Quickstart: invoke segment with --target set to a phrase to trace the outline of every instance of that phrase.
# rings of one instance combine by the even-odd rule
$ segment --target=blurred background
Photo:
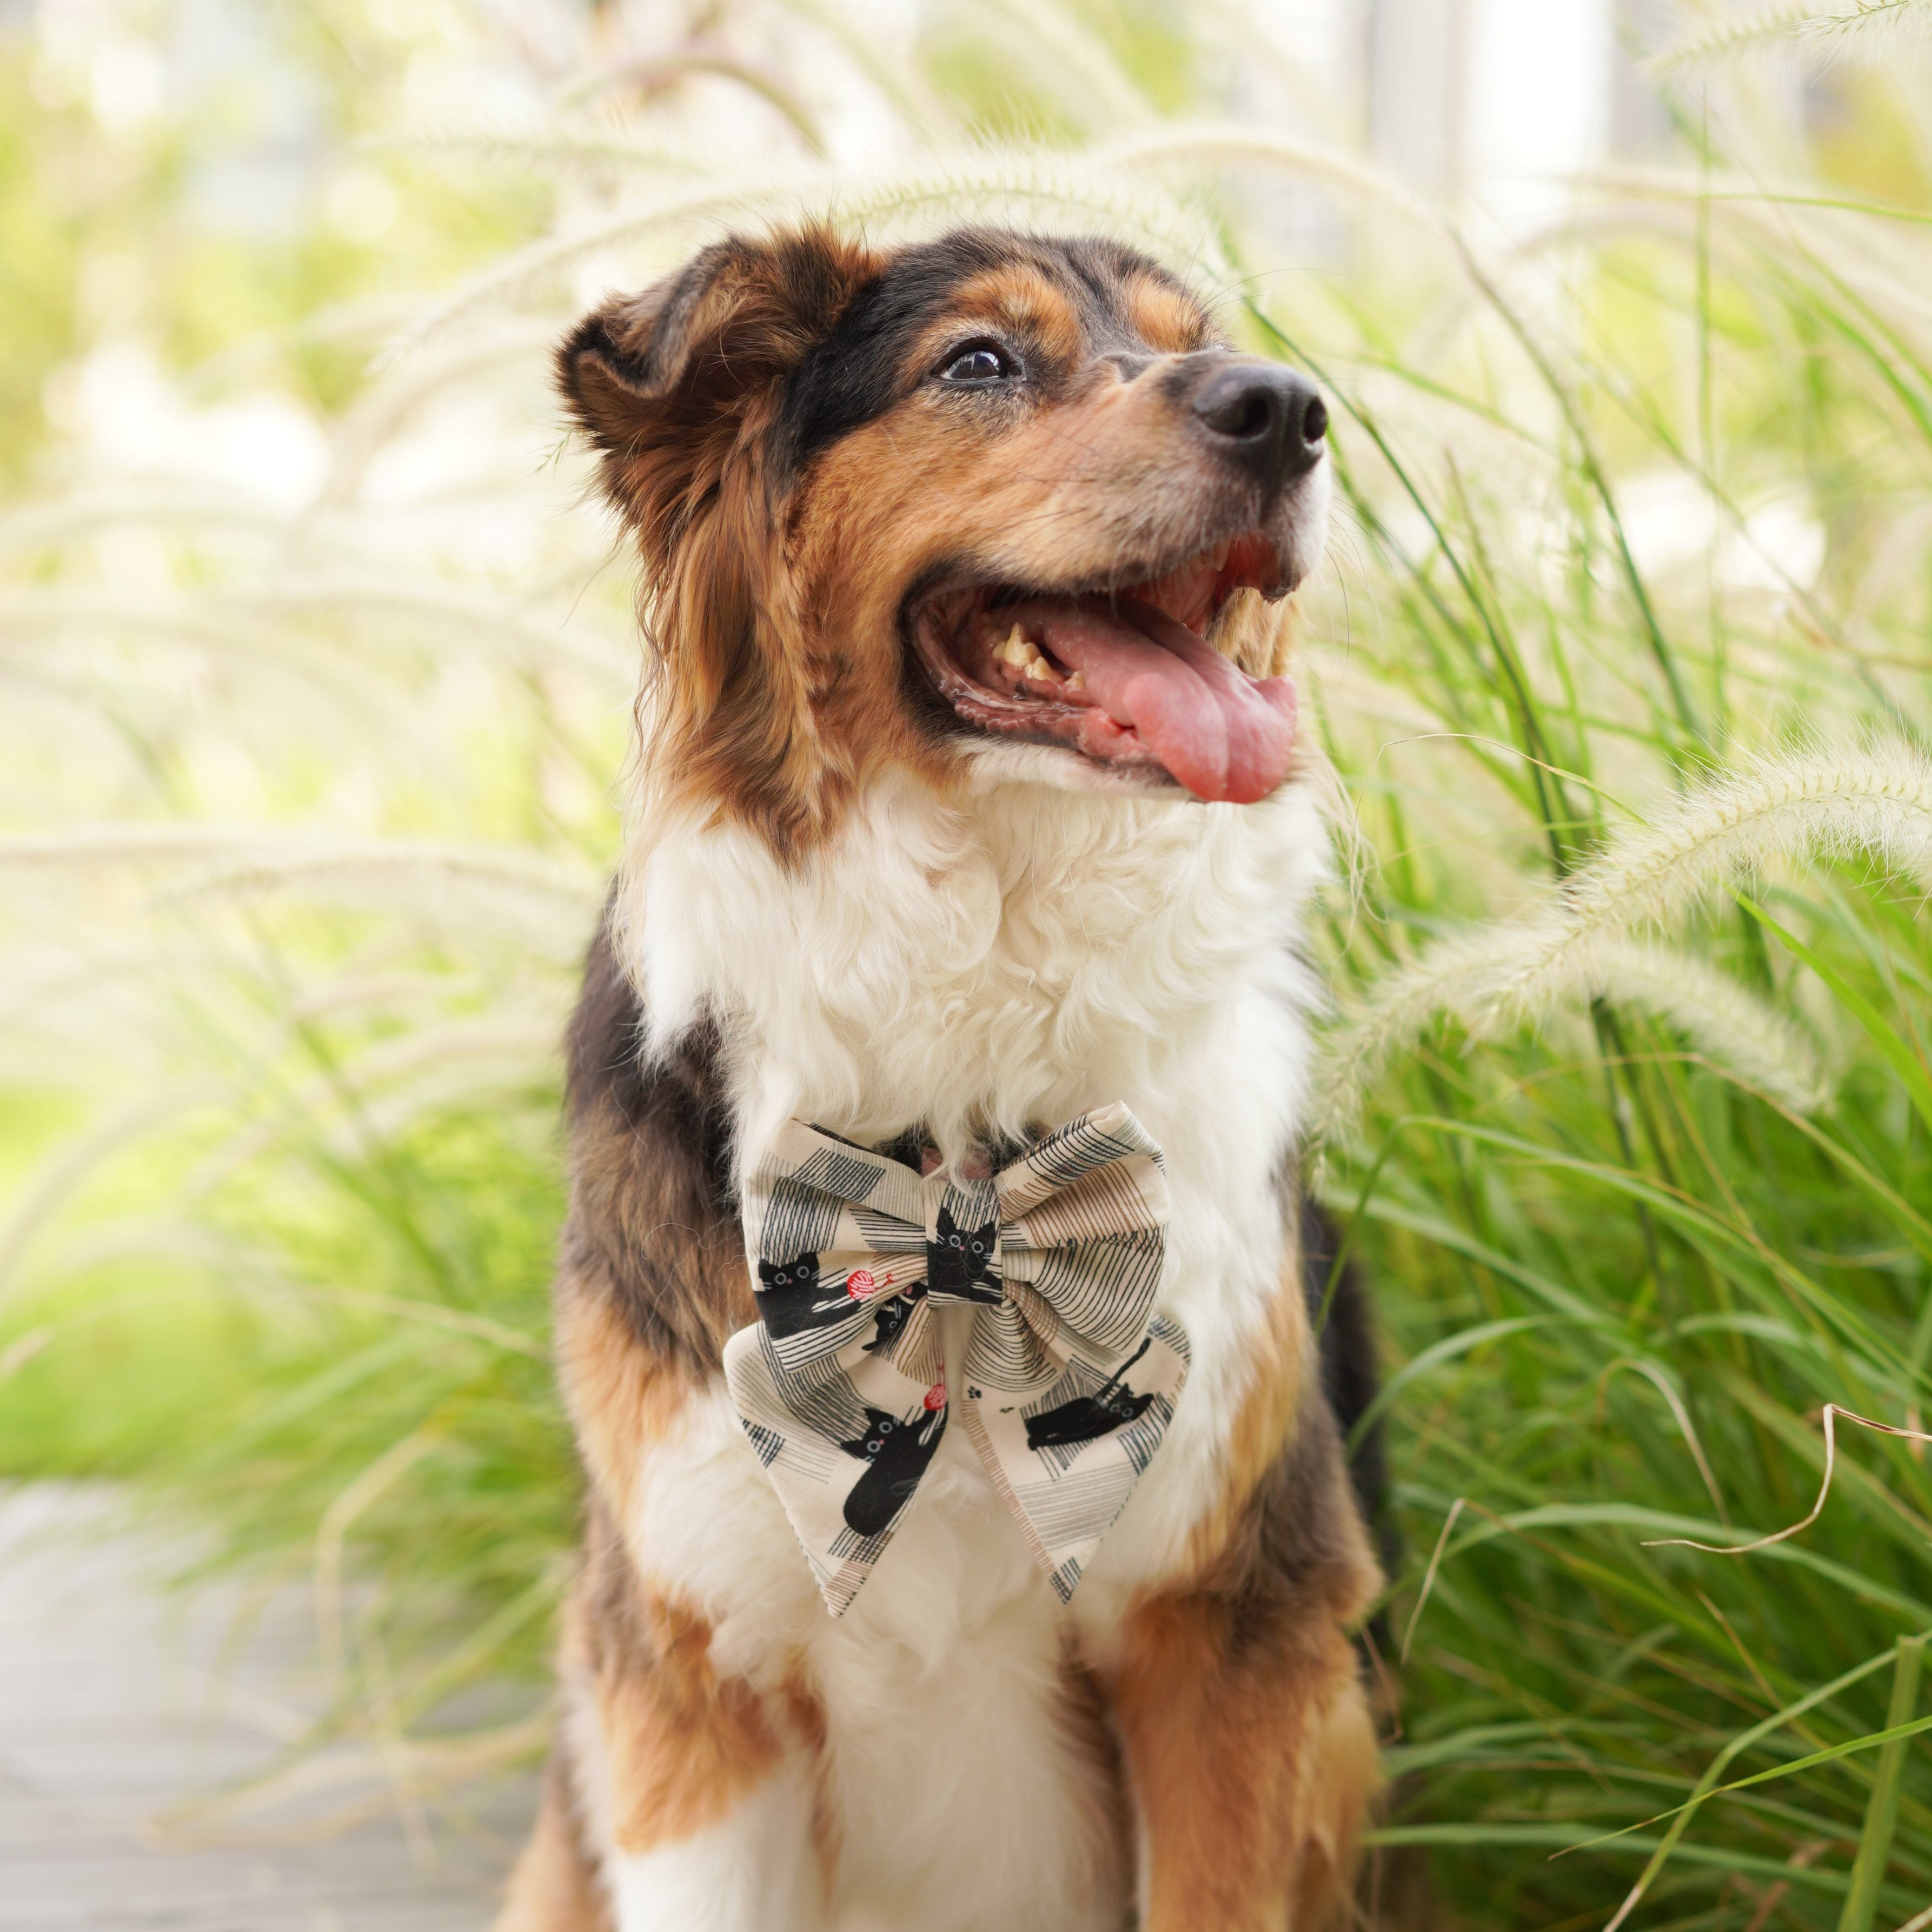
[[[1932,1483],[1915,1441],[1833,1417],[1918,1430],[1932,1359],[1932,1081],[1925,1047],[1932,850],[1932,3],[1759,6],[1564,0],[0,0],[0,1927],[479,1926],[529,1814],[576,1480],[547,1364],[546,1272],[561,1207],[558,1036],[615,845],[638,646],[628,568],[548,391],[548,348],[586,304],[668,268],[726,227],[824,211],[884,242],[970,219],[1116,233],[1191,275],[1242,344],[1312,369],[1335,399],[1336,533],[1303,606],[1303,716],[1342,776],[1357,826],[1319,939],[1337,994],[1309,1173],[1376,1284],[1390,1380],[1391,1583],[1374,1658],[1392,1783],[1364,1880],[1362,1923],[1395,1927],[1909,1928],[1932,1926],[1932,1778],[1916,1642],[1932,1624]],[[1657,1544],[1741,1544],[1802,1519],[1829,1474],[1826,1506],[1798,1535],[1739,1557]]]

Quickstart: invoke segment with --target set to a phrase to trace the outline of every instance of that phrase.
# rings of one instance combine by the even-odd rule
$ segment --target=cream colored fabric
[[[1155,1312],[1169,1204],[1160,1150],[1126,1107],[1098,1108],[1046,1136],[998,1174],[977,1179],[941,1168],[928,1175],[798,1121],[790,1124],[746,1184],[742,1214],[761,1321],[734,1335],[724,1352],[725,1376],[748,1437],[786,1509],[832,1615],[842,1614],[883,1555],[956,1408],[960,1424],[1063,1601],[1161,1442],[1188,1369],[1187,1340],[1178,1324]],[[974,1310],[962,1361],[944,1362],[936,1307]]]

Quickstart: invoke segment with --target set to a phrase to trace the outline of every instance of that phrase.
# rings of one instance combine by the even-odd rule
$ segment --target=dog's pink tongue
[[[1253,802],[1273,792],[1286,775],[1294,737],[1295,703],[1292,686],[1286,679],[1250,680],[1196,634],[1150,603],[1126,598],[1111,607],[1096,602],[1055,610],[1043,628],[1046,646],[1060,662],[1081,673],[1090,695],[1118,722],[1129,726],[1177,780],[1202,800]]]

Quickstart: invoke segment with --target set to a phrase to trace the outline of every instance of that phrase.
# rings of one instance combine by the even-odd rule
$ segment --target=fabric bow
[[[1161,1151],[1128,1110],[1118,1104],[1086,1114],[1047,1136],[996,1174],[979,1179],[944,1168],[929,1175],[794,1120],[746,1184],[742,1214],[760,1320],[731,1337],[724,1370],[741,1420],[794,1527],[832,1615],[843,1614],[880,1558],[940,1442],[955,1398],[969,1439],[1064,1603],[1163,1438],[1188,1368],[1188,1342],[1179,1324],[1152,1308],[1163,1262],[1168,1202]],[[949,1389],[946,1336],[960,1357]]]

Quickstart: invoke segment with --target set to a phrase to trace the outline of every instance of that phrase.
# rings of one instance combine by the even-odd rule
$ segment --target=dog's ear
[[[867,251],[816,226],[760,240],[730,239],[706,249],[680,272],[639,296],[614,300],[586,319],[559,350],[559,381],[576,420],[602,454],[602,486],[634,534],[642,560],[641,610],[656,656],[654,717],[676,750],[662,761],[692,794],[731,802],[764,824],[782,847],[816,819],[827,777],[815,754],[808,668],[779,635],[790,606],[783,578],[781,496],[789,484],[776,434],[787,379],[828,334],[878,266]]]
[[[664,568],[672,547],[714,494],[734,454],[755,464],[764,453],[747,432],[764,426],[784,380],[829,330],[873,266],[866,252],[818,226],[762,240],[730,238],[706,248],[683,268],[636,296],[615,298],[586,318],[559,349],[558,381],[576,422],[602,454],[605,490],[636,533],[649,570]]]

